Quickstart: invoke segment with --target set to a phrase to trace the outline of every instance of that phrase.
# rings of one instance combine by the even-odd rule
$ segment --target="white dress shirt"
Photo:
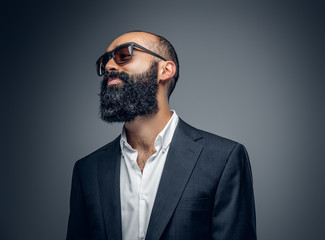
[[[128,240],[145,239],[151,213],[166,158],[172,138],[178,122],[178,117],[175,111],[171,110],[173,114],[171,118],[163,129],[158,135],[155,140],[154,146],[157,151],[147,160],[142,173],[137,163],[138,152],[128,144],[124,128],[122,133],[120,142],[121,150],[120,187],[121,210],[122,226],[122,240]]]

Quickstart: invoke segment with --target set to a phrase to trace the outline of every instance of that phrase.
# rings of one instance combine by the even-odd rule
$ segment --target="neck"
[[[128,142],[133,148],[137,150],[150,151],[154,151],[154,143],[157,136],[163,129],[171,118],[172,114],[170,111],[169,107],[167,108],[161,109],[155,114],[149,116],[139,117],[130,122],[125,122],[125,130]]]

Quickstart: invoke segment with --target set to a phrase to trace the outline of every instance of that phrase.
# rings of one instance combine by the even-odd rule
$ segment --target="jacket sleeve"
[[[214,206],[212,216],[212,239],[217,240],[256,240],[256,231],[255,208],[253,189],[252,176],[251,169],[247,152],[244,146],[240,144],[237,144],[232,151],[229,156],[223,172],[216,192]]]
[[[70,211],[68,223],[67,235],[66,240],[83,240],[90,239],[89,235],[88,230],[86,215],[84,202],[83,198],[82,189],[79,176],[78,165],[78,161],[74,167],[73,172],[71,189],[70,202]]]

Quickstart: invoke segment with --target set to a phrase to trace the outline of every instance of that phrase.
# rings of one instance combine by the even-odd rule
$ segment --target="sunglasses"
[[[114,59],[115,63],[120,65],[128,62],[132,59],[133,55],[133,51],[135,47],[140,49],[148,53],[165,61],[166,61],[166,59],[157,54],[142,46],[138,44],[133,42],[129,42],[121,45],[112,50],[112,51],[104,53],[96,62],[96,66],[97,74],[100,76],[104,75],[105,71],[105,67],[109,60],[112,58]]]

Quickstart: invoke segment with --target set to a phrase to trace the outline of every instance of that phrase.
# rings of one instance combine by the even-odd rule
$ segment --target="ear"
[[[161,61],[159,64],[158,78],[158,82],[162,81],[166,83],[170,79],[175,75],[176,71],[176,66],[174,62],[172,61]]]

